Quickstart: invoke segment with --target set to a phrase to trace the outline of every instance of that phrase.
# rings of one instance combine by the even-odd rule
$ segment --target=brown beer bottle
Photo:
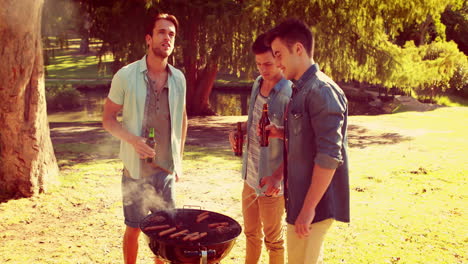
[[[259,122],[260,132],[260,146],[263,147],[267,147],[269,143],[268,134],[269,136],[269,131],[268,131],[264,128],[271,123],[270,122],[268,115],[268,105],[266,104],[263,105],[262,115]]]
[[[150,128],[148,137],[146,141],[146,144],[154,150],[156,143],[154,136],[155,138],[154,128]],[[149,157],[145,159],[147,163],[152,163],[153,161],[153,157]]]
[[[238,122],[237,125],[237,130],[234,136],[236,149],[235,152],[235,156],[242,156],[243,140],[242,123],[243,122]]]

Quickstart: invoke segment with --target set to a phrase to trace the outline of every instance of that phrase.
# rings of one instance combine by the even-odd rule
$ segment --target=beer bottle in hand
[[[237,125],[237,130],[234,136],[235,144],[236,148],[235,153],[236,156],[242,156],[243,138],[242,126],[242,122],[238,122]]]
[[[260,132],[260,146],[263,147],[267,147],[269,143],[268,137],[269,133],[270,132],[266,130],[265,127],[270,124],[270,121],[268,115],[268,105],[266,104],[263,105],[262,115],[259,122]]]
[[[155,137],[154,128],[150,128],[148,137],[146,141],[146,144],[154,150],[155,144],[156,146]],[[147,163],[152,163],[153,161],[153,157],[149,157],[145,159]]]

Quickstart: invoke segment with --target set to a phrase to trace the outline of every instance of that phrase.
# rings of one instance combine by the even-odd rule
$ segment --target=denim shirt
[[[335,173],[329,186],[316,208],[314,223],[330,218],[344,222],[349,222],[349,190],[347,144],[347,119],[348,111],[347,100],[341,88],[320,70],[317,64],[313,64],[293,85],[293,94],[288,108],[285,122],[286,126],[287,166],[287,196],[286,200],[287,220],[288,224],[294,224],[302,208],[305,197],[311,184],[313,169],[315,164],[327,169],[336,169]]]
[[[113,102],[123,106],[122,113],[122,126],[135,135],[141,136],[143,125],[145,104],[147,96],[146,74],[147,74],[146,54],[142,59],[123,67],[114,75],[108,97]],[[186,93],[186,82],[183,73],[168,63],[169,110],[170,114],[172,155],[174,164],[174,172],[181,177],[182,174],[181,143],[183,115],[185,107]],[[138,154],[130,143],[121,140],[119,155],[125,167],[130,172],[131,178],[140,179],[140,159]]]
[[[283,124],[285,108],[289,101],[292,93],[291,87],[292,83],[289,81],[283,78],[274,86],[267,98],[268,110],[268,115],[271,123],[282,126]],[[269,146],[265,148],[261,147],[260,149],[259,170],[258,174],[259,180],[263,177],[272,175],[273,173],[281,164],[283,160],[283,151],[284,145],[282,139],[270,138],[269,141]],[[260,92],[261,84],[263,80],[262,76],[259,76],[255,81],[252,88],[248,113],[247,128],[247,132],[250,131],[252,125],[258,126],[258,124],[252,124],[252,118],[254,109],[255,101]],[[243,158],[242,177],[245,181],[247,177],[247,167],[248,151],[244,151]],[[249,144],[249,140],[246,140],[246,145],[245,149],[248,150]],[[256,189],[257,193],[260,193],[260,190]]]

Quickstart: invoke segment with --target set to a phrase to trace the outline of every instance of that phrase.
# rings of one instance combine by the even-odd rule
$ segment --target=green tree
[[[176,15],[181,24],[172,61],[179,67],[184,69],[187,80],[187,105],[189,114],[195,115],[211,113],[208,100],[218,69],[239,76],[243,73],[249,76],[255,69],[253,57],[250,51],[250,46],[258,34],[264,32],[288,17],[295,17],[305,21],[313,30],[316,36],[315,59],[324,71],[338,81],[354,81],[405,87],[410,90],[421,83],[399,85],[401,81],[415,79],[411,76],[401,76],[401,72],[411,64],[411,56],[415,48],[395,45],[395,40],[405,29],[414,24],[421,50],[416,52],[420,55],[428,41],[444,42],[445,38],[445,28],[441,21],[441,15],[448,5],[461,6],[462,0],[386,1],[365,0],[361,1],[315,1],[301,0],[297,1],[275,0],[266,1],[248,0],[192,0],[144,0],[132,1],[76,0],[87,5],[92,18],[91,34],[104,42],[102,52],[113,52],[116,61],[114,71],[124,64],[140,58],[144,52],[142,26],[145,15],[157,12],[164,12]],[[448,72],[453,72],[454,64],[432,63],[428,67],[443,67]],[[427,38],[429,32],[437,37]]]
[[[200,115],[209,114],[213,113],[209,106],[209,98],[219,67],[233,69],[232,65],[239,65],[240,61],[235,61],[235,54],[241,57],[240,52],[242,45],[235,45],[235,39],[241,37],[236,34],[236,25],[240,24],[243,10],[241,5],[238,1],[230,0],[209,1],[199,0],[188,1],[180,0],[162,0],[147,2],[150,8],[155,7],[157,11],[170,13],[175,15],[178,19],[181,25],[179,31],[180,39],[179,43],[182,53],[183,64],[187,81],[187,97],[190,101],[187,102],[187,109],[189,114]]]
[[[458,45],[459,49],[465,53],[465,55],[468,55],[468,3],[464,2],[462,6],[458,9],[457,7],[452,6],[448,6],[442,15],[441,20],[446,26],[446,32],[447,40],[451,40],[455,41]]]
[[[213,1],[203,1],[199,0],[189,1],[180,0],[164,1],[153,1],[149,0],[129,1],[77,0],[86,8],[91,16],[91,36],[102,39],[103,44],[99,54],[102,55],[110,51],[114,56],[114,62],[113,71],[115,72],[125,64],[139,59],[145,53],[144,36],[144,24],[148,16],[161,12],[174,14],[178,19],[181,25],[177,36],[175,52],[171,61],[178,67],[182,67],[185,72],[187,83],[187,110],[190,115],[212,114],[209,104],[209,98],[219,67],[226,67],[227,71],[239,73],[242,69],[239,65],[245,64],[240,60],[245,60],[245,54],[248,54],[249,48],[242,44],[244,35],[238,33],[235,26],[242,24],[243,10],[240,1],[229,0]],[[250,43],[253,36],[248,36]]]
[[[454,61],[457,53],[449,43],[445,42],[445,27],[441,22],[441,14],[449,4],[458,6],[463,2],[458,0],[448,1],[379,1],[365,0],[363,1],[316,1],[310,2],[304,1],[300,4],[296,1],[291,8],[286,8],[286,16],[294,15],[305,20],[312,26],[317,37],[315,59],[321,66],[323,70],[337,80],[347,81],[354,80],[367,83],[384,84],[388,87],[399,86],[409,90],[436,85],[441,88],[441,83],[446,83],[457,67]],[[417,44],[419,48],[394,45],[394,40],[403,30],[412,25],[416,25]],[[423,60],[423,54],[428,48],[427,43],[431,35],[436,36],[432,39],[437,42],[439,46],[448,46],[445,50],[451,52],[442,52],[438,58],[433,60],[425,59],[423,64],[418,62]],[[424,71],[414,71],[413,64],[424,65]],[[415,52],[419,56],[411,56]],[[416,82],[407,81],[405,80],[415,80]]]
[[[114,56],[114,61],[112,67],[113,72],[115,72],[127,63],[132,62],[141,58],[145,52],[144,31],[144,26],[145,20],[149,11],[145,6],[144,0],[132,1],[119,0],[115,1],[97,0],[75,0],[80,2],[81,7],[89,13],[90,17],[90,36],[102,40],[102,45],[98,53],[99,58],[109,52]]]

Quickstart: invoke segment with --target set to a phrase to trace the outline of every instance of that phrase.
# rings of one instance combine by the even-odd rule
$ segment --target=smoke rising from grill
[[[169,204],[163,200],[162,194],[155,189],[152,185],[148,184],[144,184],[142,187],[134,182],[130,182],[132,183],[127,184],[125,189],[122,190],[124,196],[133,197],[132,201],[139,197],[143,199],[143,208],[147,208],[149,213],[149,211],[163,210],[168,208]],[[124,201],[124,205],[131,205],[131,201]]]

